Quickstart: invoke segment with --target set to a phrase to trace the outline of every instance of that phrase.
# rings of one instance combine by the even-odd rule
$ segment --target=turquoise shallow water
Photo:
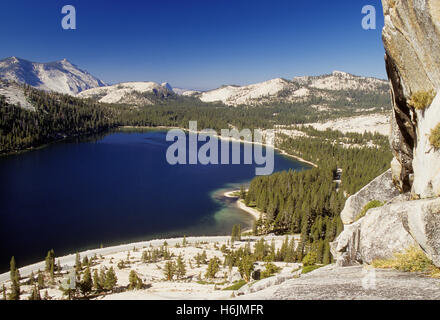
[[[42,149],[0,159],[0,271],[7,270],[10,258],[14,254],[19,265],[28,264],[43,259],[49,249],[54,248],[57,255],[65,254],[91,248],[162,237],[189,235],[216,235],[229,234],[233,224],[241,224],[244,228],[252,226],[252,217],[236,207],[232,199],[224,198],[223,193],[247,183],[255,176],[255,165],[201,165],[169,166],[164,155],[170,143],[165,141],[166,131],[147,131],[143,132],[115,132],[87,141],[57,143]],[[275,153],[275,170],[301,170],[309,167],[299,162]]]

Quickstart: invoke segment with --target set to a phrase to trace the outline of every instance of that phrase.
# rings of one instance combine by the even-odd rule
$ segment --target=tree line
[[[239,129],[271,128],[275,125],[283,125],[300,124],[352,115],[355,108],[359,108],[364,111],[357,114],[370,113],[369,109],[384,107],[384,97],[378,98],[370,93],[352,93],[352,100],[348,104],[346,98],[329,102],[319,97],[312,97],[306,101],[292,103],[276,102],[264,105],[230,107],[220,103],[205,103],[196,98],[179,96],[174,94],[164,97],[148,94],[148,98],[153,101],[154,105],[135,107],[128,105],[99,103],[92,99],[82,99],[57,93],[38,90],[24,84],[22,88],[27,99],[34,107],[35,111],[24,109],[19,106],[9,104],[4,96],[0,96],[0,154],[10,153],[39,146],[68,137],[78,137],[99,133],[118,126],[170,126],[187,128],[190,120],[197,120],[200,128],[209,128],[219,131],[231,125]],[[310,106],[317,104],[330,104],[331,108],[327,111],[319,112]]]

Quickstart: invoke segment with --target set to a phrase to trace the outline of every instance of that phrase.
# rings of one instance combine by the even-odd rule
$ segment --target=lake
[[[0,159],[0,273],[8,270],[10,257],[14,255],[19,266],[43,260],[48,250],[53,248],[57,256],[88,249],[150,239],[177,236],[219,235],[230,234],[233,224],[241,224],[245,229],[252,226],[252,217],[236,207],[233,200],[223,197],[224,192],[248,183],[255,175],[255,165],[190,165],[170,166],[166,160],[166,151],[171,142],[166,141],[166,131],[152,130],[127,132],[118,130],[101,136],[79,141],[68,141],[52,144],[44,148]],[[275,152],[275,171],[308,169],[309,166]]]

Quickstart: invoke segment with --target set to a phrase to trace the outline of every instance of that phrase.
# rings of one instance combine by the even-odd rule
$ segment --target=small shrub
[[[278,267],[274,264],[269,262],[265,265],[265,269],[262,273],[261,271],[261,279],[267,278],[272,276],[277,273],[280,272],[281,268]]]
[[[242,287],[247,283],[245,280],[241,280],[237,282],[230,286],[223,289],[223,290],[228,291],[226,290],[231,290],[235,291],[240,289]]]
[[[423,110],[430,106],[436,95],[435,91],[433,90],[429,90],[431,91],[419,91],[413,94],[408,104],[418,110]]]
[[[429,139],[430,144],[436,149],[440,149],[440,123],[432,130],[431,131]]]
[[[355,220],[356,221],[357,221],[366,215],[367,211],[373,208],[375,208],[383,206],[386,203],[381,202],[377,200],[373,200],[366,204],[361,211],[357,216]]]
[[[376,268],[388,268],[395,269],[400,271],[409,272],[425,272],[429,273],[432,277],[440,277],[440,269],[434,266],[425,254],[420,248],[415,246],[411,246],[403,253],[395,253],[393,258],[389,259],[380,259],[373,261],[372,265]]]
[[[308,266],[304,266],[301,273],[304,274],[311,272],[324,266],[320,265],[310,265]]]
[[[317,253],[315,251],[311,251],[303,258],[302,262],[303,266],[312,266],[316,264],[317,262]]]

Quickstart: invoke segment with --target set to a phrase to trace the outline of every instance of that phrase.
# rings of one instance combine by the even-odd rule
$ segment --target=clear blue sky
[[[0,58],[15,56],[34,61],[45,62],[66,58],[80,67],[109,83],[128,81],[144,81],[169,82],[176,87],[203,89],[213,88],[225,84],[249,84],[277,77],[290,78],[300,75],[317,75],[339,70],[361,75],[385,78],[384,51],[381,39],[381,30],[383,26],[383,14],[380,0],[268,0],[264,1],[252,0],[126,0],[122,1],[108,0],[14,0],[4,4],[0,14]],[[61,7],[68,4],[75,5],[77,12],[77,30],[62,30],[61,25]],[[364,31],[361,26],[362,15],[361,10],[364,5],[374,5],[377,10],[377,30]]]

